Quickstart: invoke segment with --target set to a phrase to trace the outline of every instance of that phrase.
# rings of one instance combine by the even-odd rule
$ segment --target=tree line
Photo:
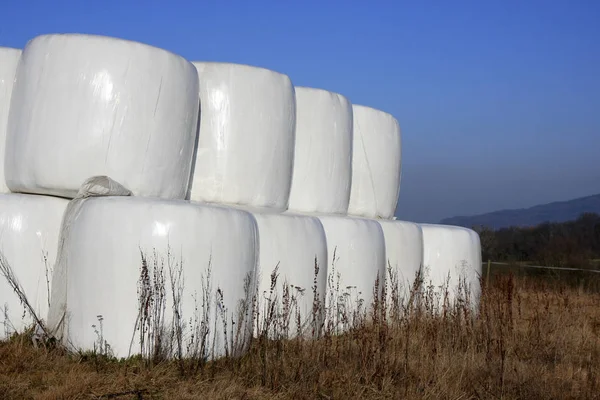
[[[542,265],[584,268],[593,266],[592,259],[600,259],[600,215],[593,213],[585,213],[575,220],[559,223],[545,223],[532,227],[512,227],[495,230],[484,226],[472,227],[480,234],[483,260],[514,262],[534,262]]]

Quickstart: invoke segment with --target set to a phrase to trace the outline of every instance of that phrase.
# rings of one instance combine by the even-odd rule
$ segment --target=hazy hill
[[[600,194],[599,194],[566,201],[556,202],[522,209],[504,210],[473,216],[458,216],[445,219],[441,221],[442,224],[455,225],[469,227],[481,225],[496,229],[512,226],[534,226],[544,222],[563,222],[573,220],[579,217],[582,213],[589,212],[600,214]]]

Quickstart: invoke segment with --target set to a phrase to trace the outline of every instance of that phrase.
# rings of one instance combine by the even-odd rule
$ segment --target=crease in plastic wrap
[[[159,339],[163,341],[159,351],[168,358],[179,355],[178,348],[182,349],[182,356],[215,359],[226,355],[237,356],[247,350],[252,333],[252,296],[254,292],[258,247],[256,223],[253,217],[244,211],[214,206],[203,206],[185,201],[116,196],[83,198],[76,212],[71,215],[68,232],[60,255],[58,268],[62,270],[61,287],[56,287],[57,294],[52,300],[50,325],[60,340],[71,348],[89,350],[100,344],[93,325],[108,345],[108,352],[118,358],[138,354],[150,358]]]
[[[328,254],[328,262],[325,324],[329,332],[343,332],[368,319],[375,296],[377,292],[377,301],[381,301],[382,288],[385,282],[386,266],[385,240],[381,226],[377,221],[368,219],[336,216],[319,216],[326,235]]]
[[[421,288],[420,281],[422,272],[423,258],[423,234],[420,226],[415,223],[396,220],[391,221],[383,220],[377,220],[383,229],[386,251],[386,300],[390,306],[390,311],[407,305],[411,295],[419,295]]]
[[[283,211],[288,207],[294,155],[294,138],[296,115],[294,88],[288,76],[266,69],[236,64],[209,62],[194,62],[198,72],[200,87],[200,128],[194,169],[189,198],[194,201],[257,207],[266,207]]]
[[[434,285],[437,293],[443,296],[447,290],[447,300],[451,306],[457,301],[467,301],[475,311],[479,304],[481,289],[479,280],[482,272],[482,262],[480,238],[476,232],[470,229],[455,226],[431,224],[420,224],[423,232],[424,254],[424,286]]]
[[[187,194],[197,133],[197,123],[199,108],[197,73],[193,65],[181,57],[164,50],[135,42],[93,35],[57,34],[39,36],[27,43],[17,69],[7,130],[5,172],[7,186],[14,192],[45,194],[71,198],[75,197],[82,183],[91,176],[107,175],[126,186],[137,196],[184,199]]]
[[[88,198],[108,196],[111,197],[132,196],[132,192],[118,182],[107,176],[94,176],[85,180],[80,187],[75,197],[67,203],[65,211],[61,222],[56,259],[53,270],[51,290],[50,305],[48,312],[47,326],[54,336],[60,338],[65,337],[65,328],[67,321],[65,319],[67,310],[68,280],[68,246],[73,239],[71,235],[71,228],[76,221],[83,205]]]
[[[353,151],[352,184],[349,205],[348,214],[371,218],[392,219],[398,202],[401,176],[401,134],[398,122],[392,115],[372,108],[353,104]]]
[[[342,95],[319,89],[296,87],[296,133],[294,166],[289,205],[289,210],[302,212],[332,214],[347,214],[351,187],[352,165],[352,149],[353,121],[352,104]]]
[[[323,226],[317,217],[285,213],[251,210],[258,227],[260,247],[257,302],[257,323],[254,330],[255,335],[265,334],[271,338],[316,337],[320,335],[324,316],[323,309],[325,302],[327,271],[327,244]],[[272,307],[275,311],[275,321],[269,324],[269,311]]]
[[[4,172],[5,149],[6,133],[13,85],[19,60],[22,51],[18,49],[0,47],[0,193],[9,193],[10,191],[6,185],[5,181]]]
[[[38,322],[31,315],[29,310],[14,290],[13,284],[18,284],[37,318],[43,322],[46,318],[48,312],[52,279],[52,271],[56,256],[63,215],[69,200],[54,197],[22,194],[0,194],[0,250],[3,264],[0,269],[0,340],[6,338],[16,332],[20,333]],[[17,279],[9,283],[8,279],[11,275]]]

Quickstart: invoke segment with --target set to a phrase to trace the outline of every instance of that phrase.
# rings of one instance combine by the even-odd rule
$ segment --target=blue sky
[[[23,47],[30,38],[43,33],[71,32],[101,34],[140,41],[176,52],[189,59],[237,62],[265,67],[288,74],[296,85],[318,87],[342,93],[355,103],[368,105],[392,113],[400,122],[403,138],[403,175],[397,216],[420,222],[435,222],[447,216],[475,214],[499,209],[520,207],[600,193],[600,1],[436,1],[428,2],[388,1],[357,2],[343,1],[160,1],[11,1],[3,3],[0,27],[0,46]]]

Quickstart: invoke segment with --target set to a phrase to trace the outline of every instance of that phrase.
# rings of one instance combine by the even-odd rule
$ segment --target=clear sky
[[[397,216],[419,222],[436,222],[443,217],[474,214],[506,208],[522,207],[600,193],[600,1],[514,1],[324,1],[168,1],[55,0],[22,1],[3,1],[0,17],[0,46],[21,47],[37,34],[71,32],[100,34],[140,41],[176,52],[189,59],[237,62],[265,67],[288,74],[296,85],[318,87],[342,93],[355,103],[367,105],[392,113],[400,122],[403,138],[403,175]]]

